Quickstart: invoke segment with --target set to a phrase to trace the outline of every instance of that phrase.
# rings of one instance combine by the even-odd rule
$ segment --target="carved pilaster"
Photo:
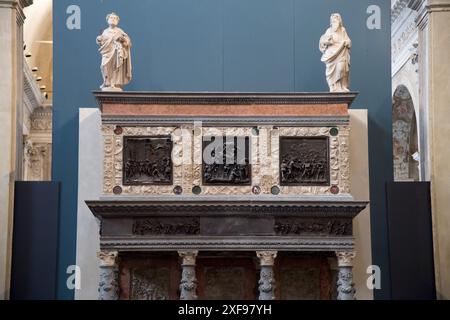
[[[259,285],[259,300],[275,300],[274,290],[275,292],[275,282],[273,268],[274,262],[277,255],[277,251],[258,251],[256,252],[258,259],[259,257],[261,267]]]
[[[198,254],[198,251],[178,251],[179,255],[182,259],[182,278],[180,284],[180,300],[197,300],[196,288],[197,290],[197,282],[195,269],[196,263],[196,258]]]
[[[97,254],[100,261],[100,271],[99,294],[99,300],[119,300],[119,290],[118,267],[117,260],[118,256],[118,252],[114,251],[102,251]]]
[[[355,251],[340,251],[336,253],[338,264],[339,274],[338,272],[337,290],[338,294],[337,299],[340,300],[355,300],[355,292],[353,280],[353,271],[352,273],[353,265],[353,260],[355,256]]]

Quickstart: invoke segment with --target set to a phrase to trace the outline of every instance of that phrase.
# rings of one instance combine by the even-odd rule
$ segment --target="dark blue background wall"
[[[369,109],[371,198],[373,261],[382,268],[382,289],[376,291],[376,298],[389,298],[389,275],[386,212],[384,182],[392,180],[390,45],[390,1],[381,0],[79,0],[55,0],[54,5],[54,102],[53,179],[61,182],[61,200],[59,246],[58,293],[60,298],[73,298],[73,293],[66,288],[66,267],[75,263],[76,238],[78,121],[78,108],[97,106],[90,91],[98,89],[101,82],[99,67],[100,59],[95,41],[96,36],[106,27],[105,15],[113,10],[121,16],[121,26],[131,37],[134,45],[132,51],[135,78],[126,90],[161,91],[274,91],[328,91],[324,75],[324,65],[320,62],[319,39],[328,26],[331,12],[340,12],[353,43],[352,53],[351,90],[361,92],[353,107]],[[67,6],[75,4],[81,8],[81,30],[68,30],[66,26]],[[380,5],[382,21],[381,30],[369,30],[366,26],[368,5]]]

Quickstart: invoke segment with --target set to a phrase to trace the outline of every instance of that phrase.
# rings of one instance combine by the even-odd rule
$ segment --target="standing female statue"
[[[98,45],[100,46],[99,51],[102,56],[101,70],[103,78],[103,83],[100,88],[104,91],[122,91],[122,86],[128,84],[131,80],[132,76],[131,55],[131,40],[127,34],[121,29],[118,26],[120,19],[118,15],[114,13],[110,13],[106,18],[110,28],[105,29],[102,35],[98,36],[96,40]]]
[[[320,50],[323,54],[321,59],[326,65],[326,76],[328,84],[330,88],[330,92],[349,92],[350,51],[351,45],[351,40],[348,36],[343,24],[340,14],[336,13],[331,15],[330,22],[330,28],[328,28],[325,34],[321,37],[319,46]]]

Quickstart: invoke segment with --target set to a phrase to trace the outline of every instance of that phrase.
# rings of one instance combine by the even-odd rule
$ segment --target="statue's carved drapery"
[[[109,28],[105,29],[101,35],[97,37],[96,42],[100,46],[99,51],[102,57],[101,70],[103,78],[103,84],[101,85],[101,89],[107,91],[121,91],[123,86],[129,83],[132,77],[131,52],[131,47],[132,45],[130,37],[121,29],[118,26],[120,19],[118,15],[114,13],[110,13],[106,18]]]
[[[331,15],[330,20],[330,27],[320,39],[319,48],[323,54],[321,60],[326,64],[326,78],[331,92],[349,92],[350,55],[351,41],[343,24],[342,18],[340,14],[336,13]]]

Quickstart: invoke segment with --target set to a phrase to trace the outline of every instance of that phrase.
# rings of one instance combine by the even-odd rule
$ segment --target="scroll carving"
[[[199,219],[170,219],[166,220],[156,219],[140,219],[134,221],[133,228],[133,234],[136,235],[198,235],[200,232],[200,224]]]
[[[317,219],[300,220],[298,219],[277,219],[275,223],[275,232],[279,235],[303,235],[307,234],[309,235],[314,234],[318,235],[341,236],[352,236],[352,220],[330,220],[324,221]]]

